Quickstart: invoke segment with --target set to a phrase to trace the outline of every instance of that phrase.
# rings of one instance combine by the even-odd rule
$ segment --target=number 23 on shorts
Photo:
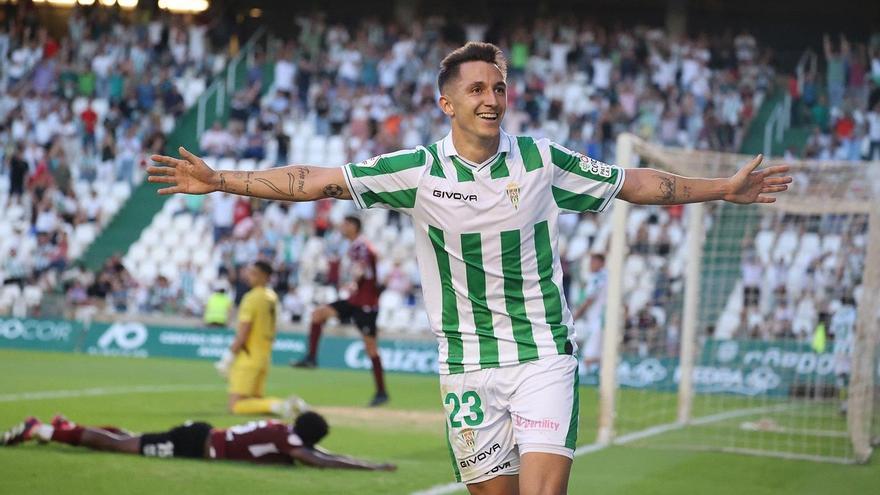
[[[456,428],[462,427],[463,423],[470,427],[474,427],[479,425],[483,422],[484,416],[481,399],[476,391],[467,391],[462,393],[460,397],[454,393],[450,392],[444,397],[444,404],[451,407],[449,414],[449,423],[451,427]]]

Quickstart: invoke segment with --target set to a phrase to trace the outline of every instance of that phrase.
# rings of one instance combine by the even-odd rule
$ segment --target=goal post
[[[631,206],[616,200],[611,218],[608,257],[608,304],[604,314],[602,358],[598,374],[600,409],[597,439],[603,443],[634,443],[834,462],[864,462],[870,457],[873,441],[880,437],[880,395],[877,391],[880,323],[880,163],[789,161],[796,182],[771,205],[747,206],[711,203],[675,208]],[[661,147],[624,133],[617,140],[617,162],[624,167],[647,166],[686,176],[727,177],[754,157],[745,155]]]

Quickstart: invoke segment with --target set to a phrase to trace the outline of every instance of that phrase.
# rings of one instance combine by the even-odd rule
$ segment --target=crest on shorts
[[[506,192],[508,197],[515,209],[518,209],[518,205],[520,200],[520,186],[515,182],[510,182],[506,188]]]
[[[579,153],[575,153],[579,160],[579,167],[584,172],[603,177],[608,178],[612,176],[612,170],[611,166],[586,156],[586,155]]]
[[[477,432],[472,429],[466,428],[461,430],[458,434],[458,440],[462,448],[469,450],[471,452],[476,452],[476,446]]]

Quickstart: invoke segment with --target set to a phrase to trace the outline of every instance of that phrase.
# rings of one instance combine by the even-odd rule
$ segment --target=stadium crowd
[[[328,165],[358,162],[382,153],[434,142],[446,133],[448,122],[436,105],[436,70],[443,55],[465,39],[498,42],[509,58],[507,133],[546,137],[603,161],[614,162],[614,138],[623,131],[633,132],[654,143],[693,149],[737,151],[763,98],[774,88],[776,77],[772,53],[747,32],[671,37],[659,28],[640,26],[610,29],[591,21],[538,19],[532,24],[500,29],[476,23],[456,24],[437,17],[404,26],[369,18],[349,27],[315,15],[296,18],[294,29],[274,53],[271,89],[263,94],[262,73],[253,66],[247,87],[233,96],[228,124],[216,124],[201,135],[200,150],[211,165],[232,164],[240,169],[300,162]],[[7,283],[19,281],[45,289],[60,272],[70,306],[98,306],[115,313],[153,312],[200,315],[209,293],[221,287],[238,300],[244,294],[241,267],[257,258],[273,262],[284,320],[299,321],[315,306],[344,294],[348,276],[343,262],[346,243],[334,226],[355,207],[348,202],[269,203],[219,194],[168,201],[169,215],[190,217],[189,223],[206,222],[212,234],[193,248],[207,253],[170,270],[144,269],[141,257],[113,257],[96,275],[68,266],[73,257],[62,248],[77,221],[104,223],[109,213],[96,208],[98,184],[137,181],[136,168],[145,153],[160,150],[176,116],[193,101],[209,76],[223,66],[224,54],[211,48],[204,26],[176,16],[139,24],[74,15],[68,25],[69,36],[55,42],[35,26],[15,23],[7,30],[8,50],[2,51],[10,92],[2,100],[3,132],[26,144],[21,151],[5,150],[3,164],[11,179],[26,177],[26,185],[11,184],[5,198],[35,212],[15,232],[46,251],[38,268],[27,258],[12,256],[2,269]],[[627,229],[632,251],[625,275],[628,349],[636,353],[676,350],[684,259],[683,208],[635,208]],[[419,333],[428,327],[421,308],[418,273],[411,256],[413,237],[410,226],[395,211],[366,215],[365,232],[380,252],[379,277],[384,287],[379,324]],[[801,123],[823,118],[819,133],[839,129],[840,116],[857,115],[845,102],[869,100],[867,54],[871,54],[871,77],[880,78],[880,52],[872,43],[847,51],[851,60],[864,56],[861,84],[851,62],[845,89],[830,85],[827,98],[820,91],[816,69],[794,84]],[[574,307],[584,298],[588,252],[604,252],[610,235],[610,216],[564,216],[560,224],[567,276],[565,290]],[[870,151],[880,150],[880,119],[878,106],[863,114],[862,132],[871,137]],[[750,325],[749,333],[765,339],[780,332]],[[90,183],[85,202],[67,183]],[[777,234],[795,227],[781,222],[765,228]],[[807,156],[823,157],[832,149],[824,145]],[[153,64],[168,68],[142,77]],[[770,306],[764,301],[759,315],[766,320]],[[53,224],[39,215],[60,217]]]
[[[35,310],[43,291],[66,284],[74,302],[81,303],[83,286],[98,297],[107,291],[98,290],[103,275],[65,273],[71,262],[79,257],[128,197],[133,186],[140,181],[141,169],[149,153],[164,152],[165,138],[177,118],[205,88],[206,80],[226,63],[223,47],[214,50],[205,26],[188,17],[161,14],[146,21],[135,21],[114,9],[71,9],[64,36],[55,38],[39,20],[35,10],[22,6],[0,29],[0,173],[4,178],[0,186],[0,252],[4,261],[0,271],[0,310],[21,313]]]
[[[871,36],[866,42],[849,41],[843,34],[836,38],[826,34],[822,41],[822,57],[811,49],[805,51],[793,76],[789,79],[788,92],[792,102],[792,126],[809,126],[810,133],[802,149],[788,149],[787,155],[814,159],[847,161],[880,160],[880,33]]]

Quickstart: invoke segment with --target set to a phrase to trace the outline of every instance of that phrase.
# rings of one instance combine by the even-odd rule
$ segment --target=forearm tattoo
[[[667,177],[663,176],[659,176],[660,184],[659,188],[660,192],[659,200],[666,202],[671,202],[675,200],[676,196],[676,182],[675,178]]]
[[[290,197],[294,197],[294,174],[293,174],[289,172],[287,174],[289,180],[288,181],[288,185],[289,195]]]
[[[219,188],[221,191],[229,193],[235,193],[237,192],[235,188],[228,183],[230,182],[227,181],[224,173],[220,173],[219,178],[220,181]]]
[[[343,189],[340,185],[334,184],[330,184],[326,186],[323,191],[327,197],[336,198],[341,197],[343,193]]]
[[[253,179],[265,185],[278,195],[285,196],[287,195],[276,186],[270,181],[266,179],[261,178],[257,178]],[[293,193],[288,196],[293,197]]]
[[[306,176],[310,173],[310,169],[304,167],[298,169],[298,174],[299,178],[297,184],[297,189],[300,193],[305,194],[305,182]]]
[[[286,198],[304,200],[308,195],[306,191],[306,180],[311,171],[308,167],[297,167],[294,172],[287,172],[288,180],[288,192],[284,191],[270,179],[259,177],[253,177],[254,172],[232,172],[232,179],[237,179],[243,181],[244,185],[244,194],[250,195],[252,182],[257,182],[264,185],[274,193],[279,196]],[[330,184],[323,188],[324,195],[328,197],[335,198],[341,197],[344,192],[342,186],[335,184]],[[231,185],[226,176],[229,172],[224,173],[220,173],[220,190],[226,192],[237,193],[238,191],[235,186]]]

